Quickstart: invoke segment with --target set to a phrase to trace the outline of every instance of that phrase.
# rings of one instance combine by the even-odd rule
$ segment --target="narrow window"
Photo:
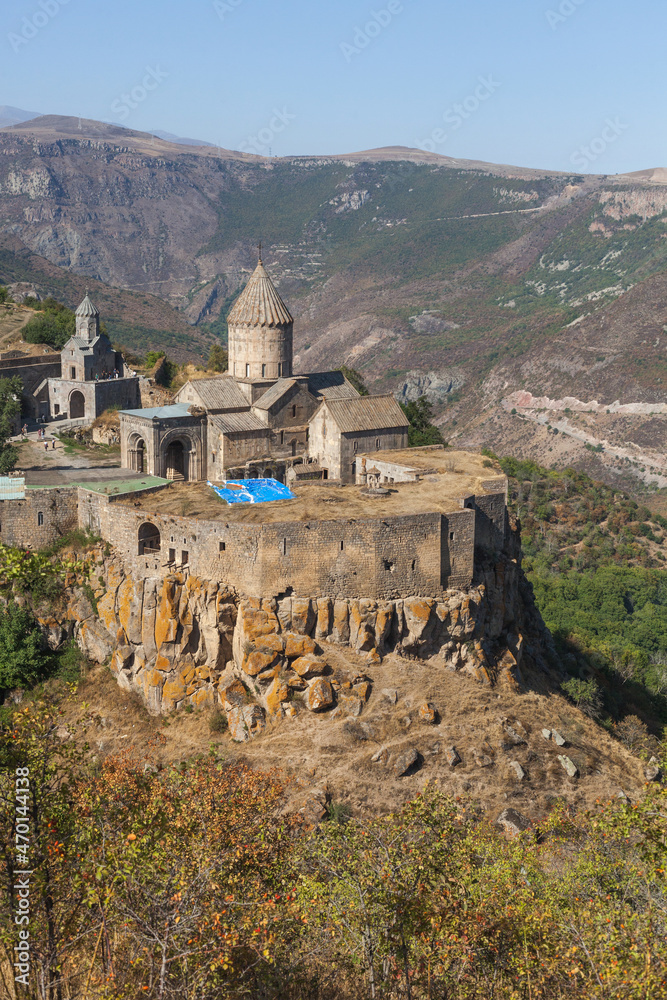
[[[452,530],[449,535],[449,539],[450,541],[454,541],[455,539],[455,534]]]
[[[356,454],[358,451],[358,442],[356,439],[353,444],[353,452]]]
[[[293,404],[292,407],[292,416],[294,419],[297,415],[297,408],[296,404]]]
[[[376,438],[375,447],[376,445],[376,450],[379,451],[380,449],[380,438]]]
[[[250,365],[248,364],[246,364],[246,377],[250,377]]]
[[[416,564],[416,560],[412,560],[411,567],[412,571],[414,572]]]
[[[280,434],[280,444],[283,445],[284,443],[284,431],[281,431]]]
[[[38,516],[37,520],[38,526],[43,526],[44,522],[44,516],[42,512],[38,512]]]
[[[168,562],[170,563],[174,563],[176,559],[176,553],[175,549],[171,548],[169,549],[168,558]]]
[[[262,377],[265,377],[266,375],[266,364],[262,364]]]
[[[76,368],[73,366],[71,366],[71,378],[72,380],[76,379]]]
[[[58,404],[54,404],[54,412],[56,415],[60,413],[60,405]]]
[[[344,542],[345,541],[341,540],[340,545],[340,550],[343,551],[344,551]]]
[[[278,376],[279,378],[282,377],[282,363],[278,363]]]
[[[287,540],[285,537],[282,541],[281,546],[281,553],[284,557],[287,553]]]
[[[226,544],[224,541],[220,541],[222,542],[219,542],[219,552],[224,552],[226,549]]]
[[[188,551],[183,550],[181,554],[181,562],[183,566],[184,566],[188,565],[189,559],[189,555]]]

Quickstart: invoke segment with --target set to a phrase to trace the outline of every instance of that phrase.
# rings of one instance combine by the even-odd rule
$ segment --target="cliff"
[[[474,585],[466,590],[449,590],[441,601],[421,597],[382,601],[276,595],[258,599],[242,597],[219,582],[181,574],[135,580],[118,554],[99,554],[101,584],[93,602],[75,590],[68,604],[65,623],[45,622],[54,632],[51,641],[56,643],[72,630],[84,653],[95,662],[108,661],[121,687],[140,694],[150,714],[165,715],[186,705],[225,708],[236,739],[245,740],[263,728],[267,717],[292,717],[301,710],[359,715],[372,687],[374,671],[388,655],[401,660],[409,672],[411,661],[428,662],[434,671],[463,672],[486,686],[506,685],[516,690],[526,688],[529,676],[549,673],[545,655],[551,641],[533,605],[532,595],[520,568],[518,527],[513,524],[508,544],[497,562],[479,565]],[[354,653],[354,663],[364,662],[364,674],[354,665],[347,674],[336,669],[335,651]]]

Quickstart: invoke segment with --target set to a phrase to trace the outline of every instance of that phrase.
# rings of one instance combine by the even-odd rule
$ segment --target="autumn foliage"
[[[286,811],[285,783],[280,776],[228,765],[214,755],[183,766],[160,768],[158,743],[141,753],[131,749],[98,762],[78,739],[64,739],[45,708],[18,712],[1,745],[0,847],[3,855],[0,924],[0,990],[4,996],[44,1000],[164,998],[190,1000],[249,997],[270,1000],[349,1000],[359,998],[433,1000],[571,1000],[575,998],[651,1000],[667,996],[666,887],[667,792],[656,783],[639,803],[616,800],[578,817],[558,805],[540,828],[508,840],[472,806],[428,789],[398,813],[364,820],[329,820],[315,832]],[[12,953],[14,945],[14,770],[30,768],[32,963],[29,988],[13,990]]]

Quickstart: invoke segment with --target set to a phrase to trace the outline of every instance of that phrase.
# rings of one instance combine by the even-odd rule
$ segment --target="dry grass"
[[[377,453],[387,461],[416,462],[430,462],[431,469],[444,459],[435,456],[447,456],[446,461],[455,460],[455,473],[435,472],[418,483],[397,483],[390,486],[391,493],[385,497],[365,497],[358,486],[329,485],[318,482],[299,483],[292,489],[297,498],[256,505],[227,506],[205,483],[173,483],[159,493],[135,500],[133,504],[152,514],[170,514],[187,504],[189,516],[199,519],[254,523],[277,523],[285,521],[308,521],[348,519],[365,519],[459,509],[459,499],[464,495],[485,493],[481,484],[493,471],[483,467],[481,456],[463,452],[414,451]]]
[[[334,801],[347,803],[356,814],[382,813],[397,808],[431,783],[452,795],[471,795],[494,817],[509,804],[535,820],[544,814],[555,796],[578,808],[591,807],[598,798],[610,799],[622,791],[635,801],[644,787],[640,761],[562,697],[544,690],[519,694],[504,688],[492,690],[463,675],[452,673],[436,662],[414,662],[391,655],[379,666],[369,668],[362,657],[345,648],[324,645],[323,652],[334,676],[342,682],[364,672],[373,682],[372,694],[359,719],[310,714],[298,701],[296,718],[269,720],[265,734],[247,744],[234,744],[228,734],[210,733],[211,710],[197,709],[192,713],[174,713],[165,719],[149,717],[138,696],[121,690],[107,667],[93,668],[82,683],[76,698],[65,705],[63,722],[88,719],[87,738],[94,753],[101,757],[132,745],[140,754],[148,751],[148,743],[160,733],[160,755],[164,765],[208,753],[212,743],[229,762],[241,760],[260,770],[276,766],[294,778],[295,789],[325,785]],[[422,766],[413,774],[397,779],[392,762],[401,751],[414,747],[422,756]],[[528,734],[526,745],[502,749],[505,736],[500,719],[520,721]],[[441,720],[436,726],[420,722],[419,707],[428,700],[437,708]],[[580,779],[568,779],[557,757],[565,751],[580,768]],[[542,737],[541,728],[557,728],[569,742],[564,751]],[[472,751],[484,747],[495,763],[488,767],[479,767]],[[446,761],[445,750],[454,745],[463,761],[453,770]],[[510,760],[520,761],[527,777],[520,783],[509,768]],[[388,763],[373,763],[370,758],[383,746],[389,749]],[[398,704],[392,706],[381,692],[386,688],[398,689]]]

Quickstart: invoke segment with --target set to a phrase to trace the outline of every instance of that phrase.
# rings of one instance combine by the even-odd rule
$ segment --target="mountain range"
[[[264,241],[264,260],[295,315],[295,364],[305,371],[343,363],[360,370],[372,391],[392,391],[406,400],[426,393],[447,436],[464,446],[483,445],[558,464],[577,464],[612,481],[643,488],[667,487],[663,456],[664,345],[667,328],[667,171],[659,168],[618,176],[569,174],[457,159],[400,147],[323,157],[268,158],[206,145],[188,146],[151,134],[84,119],[40,115],[0,130],[0,235],[3,239],[0,280],[5,280],[21,247],[68,275],[88,276],[152,303],[163,302],[159,321],[142,323],[133,346],[157,346],[168,314],[171,349],[200,355],[213,336],[225,335],[224,315],[256,262],[256,243]]]

